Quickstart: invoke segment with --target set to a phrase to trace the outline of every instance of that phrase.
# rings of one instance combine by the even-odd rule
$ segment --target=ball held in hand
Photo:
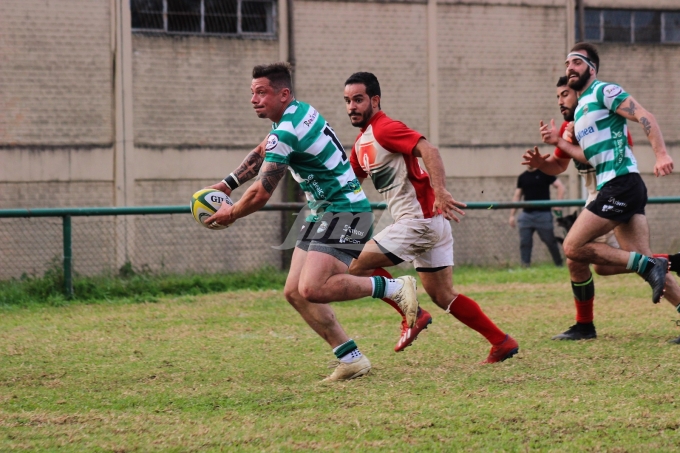
[[[207,189],[202,189],[193,194],[190,205],[192,216],[198,223],[207,228],[216,230],[226,228],[230,225],[209,224],[205,224],[204,220],[217,212],[223,202],[233,205],[233,201],[225,193],[215,189]]]

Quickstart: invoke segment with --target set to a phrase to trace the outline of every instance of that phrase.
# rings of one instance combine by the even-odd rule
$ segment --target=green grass
[[[78,303],[60,307],[34,305],[0,307],[0,451],[112,451],[123,452],[172,451],[626,451],[677,451],[680,447],[680,412],[676,403],[679,346],[665,343],[680,332],[673,322],[678,316],[667,303],[652,305],[648,286],[633,276],[596,278],[596,321],[599,339],[585,342],[555,342],[548,339],[574,322],[567,270],[543,267],[528,269],[460,268],[454,276],[458,289],[477,300],[498,325],[518,338],[522,350],[515,358],[497,365],[479,365],[490,348],[483,338],[434,306],[423,294],[422,305],[433,313],[434,322],[410,348],[399,354],[392,352],[399,330],[397,315],[384,303],[370,299],[333,305],[339,320],[373,363],[373,371],[362,379],[329,385],[318,382],[331,371],[324,365],[333,358],[330,348],[305,325],[278,289],[244,290],[202,295],[156,296],[153,303]]]
[[[24,307],[32,305],[41,305],[60,306],[73,303],[115,302],[119,303],[134,302],[153,302],[164,296],[193,295],[249,289],[254,290],[279,288],[283,286],[286,276],[285,272],[272,269],[263,269],[253,272],[226,274],[150,275],[129,270],[113,276],[76,277],[73,282],[74,298],[68,301],[64,296],[64,282],[61,269],[55,266],[46,272],[44,276],[37,278],[25,278],[6,281],[0,281],[0,307]]]

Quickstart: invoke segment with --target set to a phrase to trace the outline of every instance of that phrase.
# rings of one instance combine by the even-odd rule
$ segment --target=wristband
[[[236,189],[236,188],[240,186],[240,184],[237,177],[232,173],[226,177],[223,181],[232,191]]]

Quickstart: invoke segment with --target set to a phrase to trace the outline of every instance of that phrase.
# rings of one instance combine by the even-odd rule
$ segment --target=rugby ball
[[[206,189],[202,189],[193,194],[190,205],[192,216],[198,223],[207,228],[216,230],[228,228],[229,225],[210,226],[205,224],[204,220],[212,215],[220,208],[221,204],[225,202],[233,206],[233,201],[224,192],[214,189],[208,188]]]

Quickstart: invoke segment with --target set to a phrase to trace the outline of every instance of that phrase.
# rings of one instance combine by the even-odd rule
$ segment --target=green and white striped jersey
[[[326,211],[335,212],[371,212],[370,204],[358,181],[342,146],[331,127],[315,108],[305,103],[294,100],[286,109],[279,123],[275,123],[267,141],[265,161],[287,164],[294,178],[304,191],[312,214],[307,220],[315,221],[318,215]]]
[[[627,141],[628,132],[626,119],[615,112],[619,105],[630,96],[620,86],[596,80],[581,94],[575,113],[575,132],[576,138],[584,152],[586,158],[595,170],[598,191],[608,182],[616,177],[631,173],[639,173],[636,160]]]

